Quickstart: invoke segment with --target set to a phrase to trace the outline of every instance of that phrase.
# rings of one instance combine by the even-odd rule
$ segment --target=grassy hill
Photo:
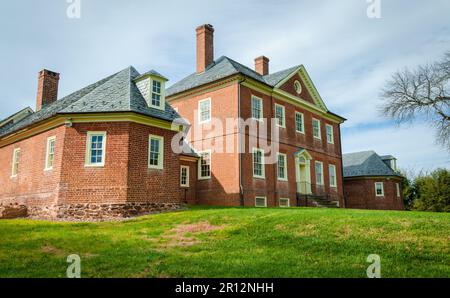
[[[381,258],[381,277],[450,277],[450,214],[418,212],[374,211],[308,208],[273,209],[193,207],[187,211],[146,216],[121,222],[87,223],[61,223],[26,220],[0,220],[0,277],[65,277],[67,255],[78,254],[81,258],[81,277],[366,277],[367,259],[368,254],[378,254]]]

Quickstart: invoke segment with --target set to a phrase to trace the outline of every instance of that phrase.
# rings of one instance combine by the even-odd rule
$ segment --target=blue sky
[[[390,74],[400,68],[422,64],[440,58],[445,51],[450,50],[450,24],[448,17],[450,2],[445,0],[419,1],[381,0],[381,18],[367,18],[367,0],[327,1],[322,0],[298,1],[233,0],[223,1],[143,1],[81,0],[81,19],[68,19],[66,12],[69,5],[65,0],[23,0],[2,2],[0,12],[1,41],[0,46],[0,119],[7,116],[26,106],[35,107],[37,73],[44,67],[61,73],[60,98],[86,85],[133,64],[141,73],[153,68],[170,78],[170,85],[195,70],[195,27],[206,22],[215,26],[215,58],[225,55],[251,67],[256,56],[263,55],[269,56],[271,73],[298,64],[304,64],[330,110],[349,119],[342,127],[343,151],[348,152],[373,149],[380,154],[397,155],[399,167],[416,171],[450,166],[450,154],[434,143],[433,129],[422,122],[399,126],[378,114],[379,91]]]

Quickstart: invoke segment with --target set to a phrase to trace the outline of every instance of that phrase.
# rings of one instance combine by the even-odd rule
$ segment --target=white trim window
[[[275,111],[276,125],[279,127],[285,128],[286,123],[285,122],[285,108],[284,106],[279,104],[275,104]]]
[[[205,123],[211,121],[211,98],[207,98],[207,99],[200,100],[198,103],[198,118],[199,124]]]
[[[312,121],[313,133],[313,137],[317,139],[321,139],[321,133],[320,124],[320,120],[313,118]]]
[[[283,208],[290,207],[290,202],[289,198],[279,198],[279,207],[285,207]]]
[[[251,100],[251,104],[252,118],[256,120],[261,121],[263,120],[263,100],[260,98],[253,95],[252,94]]]
[[[296,132],[299,133],[305,133],[304,128],[304,117],[303,113],[297,112],[296,110],[295,115],[295,122]]]
[[[326,131],[327,143],[332,144],[334,144],[334,135],[333,126],[328,124],[326,124]]]
[[[19,169],[20,157],[21,149],[19,148],[15,148],[13,151],[12,164],[12,168],[11,177],[16,177],[18,173]]]
[[[183,187],[189,187],[189,166],[185,166],[183,164],[180,168],[180,186]]]
[[[263,149],[253,148],[253,176],[256,178],[265,178],[265,170],[264,157],[264,153]]]
[[[198,174],[199,180],[210,179],[211,177],[211,150],[205,150],[207,151],[199,152],[200,158],[198,165]]]
[[[85,166],[90,167],[102,167],[105,165],[106,145],[106,141],[107,135],[105,131],[100,132],[90,131],[88,133],[87,131],[86,153]]]
[[[156,108],[163,109],[164,107],[164,93],[163,95],[164,90],[163,89],[164,87],[162,82],[154,79],[152,79],[151,82],[151,101],[150,99],[151,106]]]
[[[259,196],[255,197],[255,207],[267,207],[267,198],[265,197],[264,197]]]
[[[324,184],[323,169],[323,163],[319,161],[316,161],[315,164],[315,168],[316,184],[318,185],[322,185]]]
[[[383,197],[384,195],[384,183],[382,182],[375,182],[375,195],[378,197]]]
[[[46,152],[45,165],[45,170],[49,170],[53,169],[53,166],[55,153],[56,137],[55,136],[47,138]]]
[[[398,183],[396,183],[396,192],[397,198],[400,198],[401,197],[400,188],[400,184]]]
[[[336,170],[336,166],[332,164],[329,164],[329,179],[330,187],[337,187]]]
[[[149,135],[149,151],[148,164],[148,168],[155,169],[163,169],[164,159],[164,138],[161,136],[153,135]]]
[[[282,153],[278,153],[277,158],[278,158],[277,165],[277,176],[278,180],[286,181],[288,180],[287,175],[287,155]]]

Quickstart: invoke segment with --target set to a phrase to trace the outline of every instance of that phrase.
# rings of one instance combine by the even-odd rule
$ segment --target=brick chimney
[[[45,69],[40,71],[38,75],[38,85],[36,103],[36,111],[39,111],[43,107],[56,101],[58,93],[59,73],[53,72]]]
[[[196,48],[197,56],[197,65],[196,69],[197,73],[201,73],[205,71],[206,67],[207,67],[214,62],[214,52],[213,37],[214,29],[212,25],[208,24],[204,24],[204,25],[197,27],[196,31],[197,43],[197,50]]]
[[[260,56],[260,57],[255,58],[255,71],[261,75],[268,75],[269,73],[269,58],[268,58],[264,56]]]

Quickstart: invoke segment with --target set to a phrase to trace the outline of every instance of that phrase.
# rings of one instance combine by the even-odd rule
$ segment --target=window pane
[[[302,114],[298,113],[296,113],[296,131],[301,132],[303,132],[303,118]]]
[[[200,103],[200,119],[202,122],[210,119],[210,101],[204,101]]]
[[[262,111],[262,106],[261,101],[263,100],[253,97],[252,98],[252,117],[256,119],[261,119],[262,117],[261,113]]]
[[[286,177],[285,173],[286,165],[286,156],[282,155],[279,155],[278,158],[278,178],[285,179]]]
[[[210,156],[209,152],[203,152],[205,153],[201,153],[201,161],[200,176],[203,177],[210,177]]]
[[[262,155],[262,151],[258,150],[255,150],[253,154],[254,175],[257,176],[263,176],[263,172]]]
[[[313,119],[313,136],[319,138],[320,136],[320,125],[318,120]]]
[[[316,176],[316,183],[320,185],[324,184],[323,183],[323,172],[322,165],[321,163],[317,163],[315,164]]]
[[[158,166],[159,165],[160,151],[160,140],[155,138],[151,138],[150,141],[150,150],[149,161],[150,165],[154,166]]]
[[[277,124],[280,126],[284,126],[284,110],[282,106],[275,105],[275,116],[277,120]]]

